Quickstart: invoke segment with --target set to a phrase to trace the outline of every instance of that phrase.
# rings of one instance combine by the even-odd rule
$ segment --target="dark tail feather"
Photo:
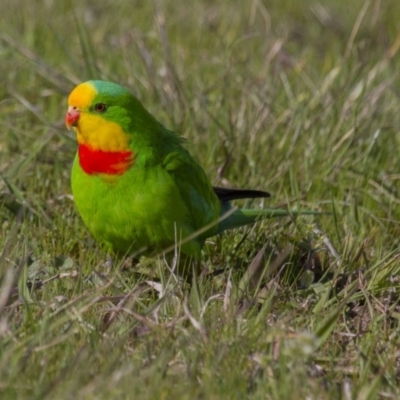
[[[271,196],[268,192],[256,190],[238,189],[227,188],[217,187],[213,187],[213,189],[219,199],[221,203],[230,202],[228,201],[237,199],[258,198],[267,198]]]

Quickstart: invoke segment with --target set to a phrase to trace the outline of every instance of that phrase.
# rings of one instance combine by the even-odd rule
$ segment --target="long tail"
[[[262,219],[267,218],[282,217],[287,216],[310,215],[320,215],[324,213],[316,211],[307,210],[301,211],[291,211],[283,209],[264,209],[260,210],[246,209],[237,209],[226,218],[221,220],[218,227],[218,234],[226,230],[237,228],[245,225],[250,224]]]

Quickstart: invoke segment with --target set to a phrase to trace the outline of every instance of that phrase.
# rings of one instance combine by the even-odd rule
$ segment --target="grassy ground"
[[[115,398],[185,398],[354,399],[395,398],[400,397],[399,292],[400,177],[399,134],[400,3],[394,0],[316,1],[261,0],[216,2],[195,0],[186,4],[175,1],[36,1],[8,0],[0,2],[0,76],[0,233],[0,391],[2,399]],[[128,86],[163,123],[188,138],[188,147],[216,184],[237,187],[243,186],[271,191],[273,197],[263,206],[286,206],[331,211],[331,215],[267,221],[211,239],[204,253],[203,266],[214,272],[189,290],[177,283],[159,260],[148,260],[141,270],[118,263],[108,272],[104,253],[89,235],[75,211],[70,194],[69,173],[76,146],[74,137],[64,129],[66,96],[75,84],[90,78],[108,79]]]

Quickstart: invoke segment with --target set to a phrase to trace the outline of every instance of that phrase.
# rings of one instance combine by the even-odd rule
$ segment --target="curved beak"
[[[76,126],[80,116],[80,111],[78,107],[73,106],[69,106],[65,117],[65,122],[68,129],[69,130],[72,128],[70,127]]]

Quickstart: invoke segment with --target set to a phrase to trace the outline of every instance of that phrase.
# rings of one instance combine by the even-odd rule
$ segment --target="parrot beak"
[[[71,130],[71,127],[76,126],[80,116],[80,112],[78,107],[73,106],[69,106],[65,117],[65,122],[68,129],[69,130]]]

